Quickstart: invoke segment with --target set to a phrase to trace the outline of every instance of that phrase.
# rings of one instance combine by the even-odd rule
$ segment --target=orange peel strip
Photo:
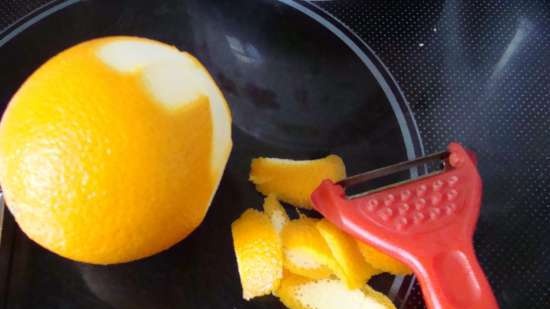
[[[280,233],[285,225],[290,221],[289,217],[283,206],[279,202],[275,195],[271,194],[264,199],[263,208],[264,212],[270,219],[276,230]]]
[[[348,289],[346,285],[340,280],[335,278],[328,278],[315,280],[309,279],[295,275],[289,275],[284,277],[277,292],[280,299],[289,309],[336,309],[345,308],[368,309],[395,309],[393,303],[384,295],[374,290],[369,286],[359,289]]]
[[[301,218],[299,219],[290,221],[284,228],[282,232],[283,249],[284,257],[284,267],[290,272],[310,278],[315,279],[325,278],[333,274],[329,265],[335,264],[330,249],[316,227],[318,220],[310,218]]]
[[[351,289],[362,288],[370,278],[378,272],[366,263],[360,252],[354,239],[349,236],[325,219],[321,219],[316,225],[318,230],[326,242],[338,266],[333,268],[334,273]]]
[[[388,255],[381,252],[373,247],[358,240],[357,241],[357,245],[362,255],[366,262],[374,268],[379,270],[383,272],[387,272],[396,275],[405,275],[412,274],[412,270],[404,264],[398,260]]]
[[[277,289],[283,273],[283,261],[281,241],[280,237],[267,215],[254,209],[247,209],[232,225],[232,233],[235,252],[237,260],[239,273],[243,290],[243,299],[249,300],[255,297],[266,295]]]
[[[315,160],[305,160],[301,161],[273,158],[257,158],[252,161],[251,165],[250,180],[255,184],[258,191],[265,195],[274,194],[282,201],[301,208],[312,208],[310,195],[323,180],[328,179],[334,181],[338,181],[346,177],[345,165],[340,157],[336,155],[329,155],[327,157]]]

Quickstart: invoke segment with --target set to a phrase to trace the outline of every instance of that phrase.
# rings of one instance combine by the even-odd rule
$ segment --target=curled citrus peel
[[[364,286],[369,279],[378,272],[365,262],[360,252],[354,239],[343,232],[327,220],[323,219],[316,224],[317,229],[323,237],[331,251],[334,258],[338,265],[332,269],[338,277],[351,289],[355,289]]]
[[[345,165],[340,157],[336,155],[329,155],[327,157],[315,160],[305,160],[301,161],[273,158],[257,158],[252,160],[250,176],[250,180],[255,184],[258,191],[266,195],[270,194],[274,194],[282,201],[297,207],[306,208],[312,208],[310,196],[313,191],[323,180],[328,179],[335,181],[341,180],[346,177]]]
[[[335,264],[330,250],[325,241],[317,229],[316,224],[318,220],[310,218],[302,218],[289,222],[283,229],[282,234],[284,261],[284,267],[293,273],[301,275],[309,278],[318,279],[327,277],[331,275],[332,271],[330,266]]]
[[[278,285],[283,273],[283,262],[281,240],[278,233],[268,217],[263,213],[253,209],[247,209],[232,225],[232,232],[233,240],[243,292],[243,299],[249,300],[255,297],[266,295],[277,289]]]
[[[366,262],[374,268],[383,272],[387,272],[396,275],[405,275],[412,274],[412,270],[404,264],[396,259],[388,255],[381,252],[373,247],[358,240],[357,239],[357,244],[360,251]]]
[[[276,230],[280,233],[285,225],[290,221],[289,217],[287,213],[281,204],[277,199],[275,195],[271,194],[264,199],[263,208],[264,212],[270,219]]]
[[[338,309],[342,308],[371,309],[396,309],[387,297],[368,286],[366,281],[382,271],[371,266],[370,262],[382,268],[399,271],[398,266],[373,248],[367,248],[326,220],[307,217],[299,208],[311,208],[310,194],[325,179],[337,181],[345,177],[345,167],[339,156],[331,155],[317,160],[299,161],[271,158],[257,158],[252,161],[250,179],[256,186],[257,190],[266,195],[263,206],[265,217],[270,219],[273,230],[280,232],[283,270],[280,283],[271,277],[270,287],[255,295],[264,295],[270,288],[272,294],[278,297],[289,309]],[[297,207],[298,219],[290,220],[278,199]],[[250,285],[243,282],[248,279],[243,275],[239,264],[244,289]],[[257,228],[251,228],[249,232],[258,237]],[[263,267],[260,262],[255,262],[255,267]]]
[[[355,289],[350,289],[340,280],[336,278],[327,278],[314,280],[294,275],[289,275],[284,277],[277,292],[280,299],[289,309],[339,309],[343,308],[366,309],[395,309],[395,307],[389,299],[384,295],[367,286]]]

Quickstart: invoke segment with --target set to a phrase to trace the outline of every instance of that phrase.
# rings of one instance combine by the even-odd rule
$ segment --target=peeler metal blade
[[[410,179],[374,189],[347,197],[351,199],[362,196],[389,188],[398,186],[410,182],[414,181],[440,173],[448,164],[447,161],[450,155],[450,151],[440,151],[412,160],[404,161],[391,165],[361,173],[353,175],[337,182],[336,184],[346,189],[365,183],[369,181],[391,175],[399,172],[408,170],[414,167],[425,164],[436,162],[441,162],[442,164],[441,170],[438,170],[416,178]]]

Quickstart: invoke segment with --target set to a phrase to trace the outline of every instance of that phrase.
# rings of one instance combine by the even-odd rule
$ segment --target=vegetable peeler
[[[457,143],[451,143],[446,151],[436,153],[410,161],[403,162],[346,178],[336,183],[326,180],[314,191],[311,198],[315,209],[344,231],[358,239],[407,264],[419,279],[425,301],[430,309],[490,309],[499,308],[490,286],[476,258],[472,241],[473,234],[479,214],[482,190],[482,182],[477,170],[475,155]],[[443,169],[418,178],[351,196],[346,195],[346,189],[371,180],[434,161],[442,162]]]

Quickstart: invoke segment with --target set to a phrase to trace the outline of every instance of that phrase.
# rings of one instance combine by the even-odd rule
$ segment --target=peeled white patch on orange
[[[201,95],[208,96],[210,104],[213,128],[212,151],[212,170],[214,175],[219,175],[223,172],[231,147],[231,116],[222,94],[207,71],[194,57],[187,53],[179,51],[175,47],[144,39],[125,37],[106,43],[97,50],[97,56],[107,65],[119,72],[125,74],[134,73],[139,74],[145,88],[151,96],[169,110],[177,109],[188,103],[193,102]]]
[[[176,108],[195,101],[202,95],[206,95],[206,89],[204,89],[202,78],[202,72],[179,61],[167,60],[144,67],[141,75],[142,81],[151,95],[158,101],[162,103],[168,108]]]
[[[174,47],[143,39],[121,38],[121,39],[107,43],[98,50],[98,55],[102,61],[111,67],[122,73],[126,73],[135,72],[151,64],[161,61],[176,61],[182,59],[181,52]]]

